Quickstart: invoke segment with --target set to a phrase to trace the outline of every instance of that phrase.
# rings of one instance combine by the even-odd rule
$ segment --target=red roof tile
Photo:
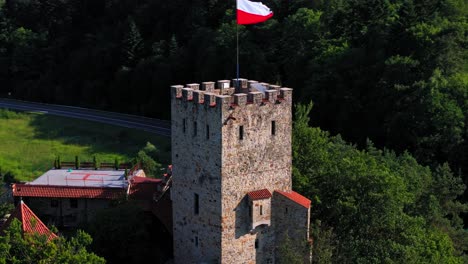
[[[134,176],[130,182],[129,196],[131,199],[142,200],[147,200],[151,201],[153,198],[154,193],[157,192],[157,187],[162,183],[162,179],[157,179],[142,177]]]
[[[310,208],[311,202],[309,199],[296,192],[292,191],[288,192],[278,191],[280,190],[276,190],[274,191],[286,197],[300,205],[304,206],[302,207]]]
[[[100,199],[117,199],[121,197],[126,194],[126,189],[122,188],[114,188],[92,187],[66,186],[44,185],[20,184],[13,184],[13,196],[22,197],[42,197],[65,198],[77,198]]]
[[[248,193],[248,195],[251,200],[266,199],[271,197],[272,195],[268,189],[261,189],[263,190],[259,190],[253,191]]]
[[[1,232],[5,230],[15,218],[19,220],[22,224],[22,231],[26,233],[38,233],[42,235],[47,235],[49,239],[57,238],[57,235],[48,229],[46,225],[41,221],[23,201],[21,201],[14,211],[2,227]]]

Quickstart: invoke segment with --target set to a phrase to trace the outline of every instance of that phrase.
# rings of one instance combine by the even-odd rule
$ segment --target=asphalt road
[[[113,112],[102,111],[98,110],[77,107],[29,102],[3,98],[0,98],[0,108],[6,108],[14,110],[18,110],[36,112],[66,117],[82,119],[125,127],[134,129],[138,129],[164,136],[169,137],[171,136],[170,125],[170,121],[156,119],[144,117]]]

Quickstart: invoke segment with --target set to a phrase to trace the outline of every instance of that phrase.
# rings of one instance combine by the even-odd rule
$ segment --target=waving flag
[[[273,16],[273,12],[269,8],[263,4],[259,2],[254,2],[247,0],[237,0],[237,24],[253,24],[263,22],[267,20]]]

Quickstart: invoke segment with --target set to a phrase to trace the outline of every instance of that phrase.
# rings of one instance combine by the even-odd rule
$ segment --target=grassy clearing
[[[53,161],[58,156],[64,161],[74,161],[77,155],[81,161],[92,161],[94,154],[102,162],[114,162],[115,158],[122,162],[129,161],[136,156],[137,152],[149,142],[155,145],[161,152],[161,164],[165,164],[169,161],[170,140],[147,132],[83,120],[53,116],[39,113],[27,113],[17,112],[0,109],[0,168],[3,173],[10,171],[20,180],[29,181],[39,176],[47,170],[53,167]]]

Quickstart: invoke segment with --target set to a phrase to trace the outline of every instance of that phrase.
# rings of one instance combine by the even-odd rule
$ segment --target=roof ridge
[[[26,206],[27,207],[23,201],[22,199],[21,199],[19,207],[19,210],[21,219],[19,219],[22,225],[22,230],[25,231],[26,229],[26,227],[24,219],[24,206]]]
[[[50,240],[59,237],[55,233],[50,230],[32,210],[20,199],[20,204],[17,205],[15,209],[5,223],[1,226],[0,231],[3,233],[15,218],[21,222],[22,233],[34,232],[39,234],[48,236],[48,240]],[[30,223],[32,218],[37,222],[34,226]]]
[[[279,190],[276,190],[274,191],[280,194],[294,202],[306,208],[310,208],[311,202],[311,200],[304,196],[292,190],[291,190],[287,192]]]
[[[16,187],[19,185],[21,185],[19,187],[33,188],[38,187],[43,187],[60,188],[77,189],[75,188],[86,189],[125,189],[124,187],[106,186],[84,186],[64,185],[57,185],[37,184],[26,184],[22,183],[24,184],[13,184],[15,188]]]
[[[37,222],[35,226],[30,225],[33,230],[30,231],[34,231],[41,234],[41,230],[37,230],[39,224],[39,228],[42,229],[42,234],[46,235],[47,234],[49,236],[48,239],[56,238],[58,236],[50,230],[41,220],[21,199],[21,204],[20,204],[22,212],[22,215],[23,228],[24,232],[27,232],[27,228],[26,224],[30,222],[31,218],[34,218]],[[24,211],[32,215],[31,216],[30,218],[25,220],[26,215],[23,212]]]
[[[80,186],[61,186],[39,185],[28,185],[13,186],[13,197],[50,197],[73,198],[88,198],[92,199],[96,198],[109,199],[116,199],[121,193],[125,193],[127,189],[119,187],[92,187],[88,186],[84,187]]]

